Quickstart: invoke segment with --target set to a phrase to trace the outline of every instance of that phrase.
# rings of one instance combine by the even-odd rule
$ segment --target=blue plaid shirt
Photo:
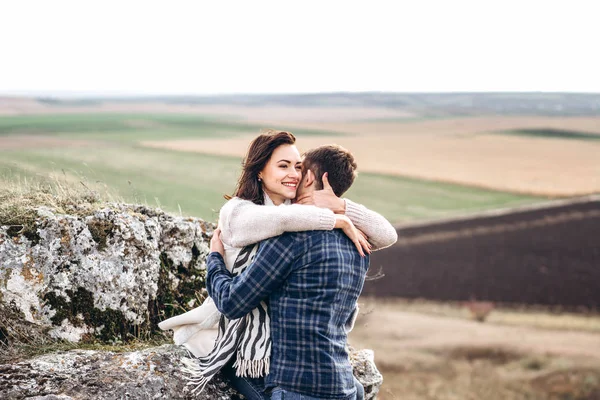
[[[266,378],[266,388],[279,386],[284,389],[315,397],[335,399],[346,399],[355,393],[352,369],[346,349],[347,335],[345,325],[352,313],[362,288],[368,267],[369,257],[361,257],[353,244],[341,230],[288,233],[261,242],[259,249],[253,262],[240,276],[233,278],[227,269],[220,254],[213,252],[208,255],[207,289],[218,309],[230,319],[240,318],[252,310],[267,296],[270,301],[272,348],[270,373]]]

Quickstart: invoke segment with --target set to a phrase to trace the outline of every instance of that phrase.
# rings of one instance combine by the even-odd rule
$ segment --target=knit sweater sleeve
[[[254,204],[250,201],[232,197],[222,208],[220,212],[219,225],[223,242],[234,247],[243,247],[288,232],[292,232],[312,230],[333,230],[335,223],[335,215],[331,210],[305,205],[266,206]]]
[[[367,235],[369,241],[372,245],[374,250],[382,249],[392,245],[396,242],[398,238],[396,230],[387,219],[374,211],[368,209],[364,206],[345,198],[346,208],[345,214],[354,224],[360,230]]]

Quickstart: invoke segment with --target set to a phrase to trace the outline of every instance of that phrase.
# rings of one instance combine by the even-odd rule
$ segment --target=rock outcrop
[[[157,322],[201,304],[205,280],[205,258],[209,250],[209,241],[215,226],[199,219],[179,217],[142,206],[112,204],[105,208],[86,215],[59,214],[49,208],[39,207],[34,231],[17,226],[0,226],[0,350],[14,348],[24,343],[30,347],[53,341],[119,343],[131,340],[141,341],[154,335],[166,335],[157,328]],[[140,351],[124,353],[106,351],[76,350],[57,352],[27,359],[13,353],[0,359],[0,399],[235,399],[240,397],[217,377],[201,395],[193,394],[181,370],[181,358],[187,356],[187,351],[173,345],[166,345]],[[370,350],[351,351],[355,374],[365,387],[368,399],[375,398],[383,379],[376,368]]]
[[[103,352],[87,350],[77,350],[46,355],[15,364],[0,366],[0,399],[96,399],[100,400],[117,399],[179,399],[212,400],[240,399],[241,397],[217,375],[201,393],[193,393],[193,387],[188,385],[185,377],[180,370],[182,366],[181,359],[187,356],[187,352],[181,347],[173,345],[166,345],[136,352],[124,353]],[[353,361],[358,378],[365,385],[366,399],[375,399],[382,378],[369,360],[370,355],[367,350],[352,353]]]
[[[236,392],[230,388],[217,376],[201,394],[192,394],[193,387],[187,385],[187,381],[181,371],[181,358],[187,356],[187,352],[181,347],[172,344],[136,352],[116,353],[103,351],[77,350],[46,355],[15,364],[0,366],[0,399],[28,399],[34,396],[61,396],[65,399],[174,399],[223,400],[240,398]]]
[[[147,336],[156,330],[158,321],[199,305],[198,291],[204,287],[205,259],[214,225],[195,218],[174,217],[161,211],[139,206],[114,204],[87,217],[57,214],[46,208],[39,208],[36,233],[25,235],[10,227],[0,227],[0,303],[21,314],[23,320],[48,329],[48,334],[54,338],[77,342],[83,340],[120,341]],[[10,332],[0,332],[0,336],[11,337]]]

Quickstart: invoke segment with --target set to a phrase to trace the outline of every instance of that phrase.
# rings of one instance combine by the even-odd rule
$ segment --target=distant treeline
[[[399,240],[395,246],[373,254],[371,260],[371,275],[382,269],[384,278],[366,282],[363,294],[380,297],[420,298],[447,301],[464,301],[475,300],[517,304],[552,306],[572,310],[600,310],[600,200],[506,214],[402,228],[398,230]]]
[[[510,115],[577,116],[600,116],[600,93],[516,93],[403,93],[371,92],[353,93],[339,92],[337,93],[300,94],[241,95],[190,96],[114,97],[88,97],[63,99],[50,97],[37,98],[41,102],[58,106],[63,105],[74,106],[79,105],[86,106],[109,102],[159,102],[169,104],[207,105],[211,104],[255,106],[275,105],[299,107],[332,106],[382,107],[409,111],[423,117],[465,116],[487,114]]]

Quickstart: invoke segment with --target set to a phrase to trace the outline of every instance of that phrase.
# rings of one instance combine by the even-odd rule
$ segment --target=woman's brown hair
[[[296,138],[292,133],[284,131],[267,130],[252,141],[242,164],[242,172],[235,189],[233,196],[238,197],[245,200],[249,200],[258,205],[264,205],[264,197],[262,185],[258,178],[259,173],[263,170],[265,166],[271,157],[275,149],[282,145],[286,144],[291,145],[295,144]]]

